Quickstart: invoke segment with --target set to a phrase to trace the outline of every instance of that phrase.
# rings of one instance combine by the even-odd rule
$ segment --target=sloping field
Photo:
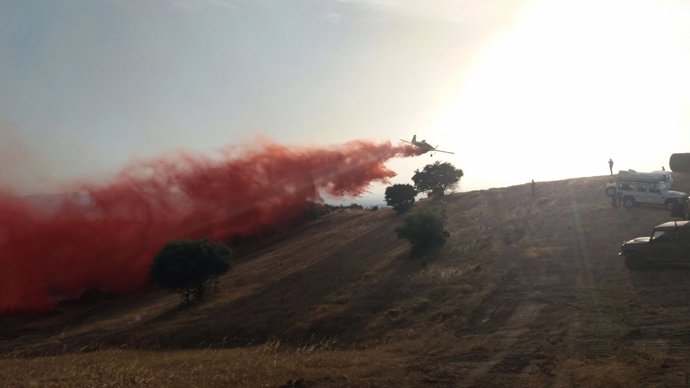
[[[494,387],[517,386],[539,387],[688,386],[690,378],[690,269],[676,267],[630,273],[616,253],[624,240],[648,234],[653,226],[669,219],[668,211],[655,207],[614,208],[603,192],[608,177],[592,177],[536,184],[536,196],[532,198],[530,184],[450,195],[446,200],[450,239],[439,256],[425,264],[408,259],[408,243],[396,239],[394,230],[401,220],[390,210],[336,212],[302,227],[299,232],[240,259],[233,271],[220,280],[218,295],[199,306],[180,311],[177,296],[153,289],[134,295],[114,297],[100,296],[63,305],[54,314],[0,318],[0,385],[12,387],[240,386],[255,387],[454,387],[461,386]],[[690,178],[676,175],[676,189],[689,191]]]

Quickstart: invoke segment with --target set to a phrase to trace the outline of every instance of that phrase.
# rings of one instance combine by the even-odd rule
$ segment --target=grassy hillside
[[[402,220],[390,210],[337,212],[312,222],[290,235],[241,258],[234,270],[220,280],[220,293],[200,306],[178,310],[178,297],[153,289],[123,297],[96,296],[65,304],[52,314],[0,318],[0,380],[7,386],[249,386],[388,387],[449,386],[685,386],[690,356],[690,324],[686,323],[690,305],[690,273],[684,268],[666,268],[631,274],[616,255],[623,240],[649,233],[653,226],[670,218],[668,212],[657,207],[613,208],[604,193],[607,176],[538,183],[533,199],[530,184],[450,195],[446,200],[450,240],[436,258],[425,264],[408,259],[408,243],[396,239],[394,230]],[[690,178],[676,174],[676,189],[690,191]]]

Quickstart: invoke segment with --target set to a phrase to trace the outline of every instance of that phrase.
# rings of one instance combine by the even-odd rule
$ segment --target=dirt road
[[[688,387],[690,367],[690,268],[660,268],[639,272],[629,272],[617,254],[621,241],[649,233],[653,226],[668,219],[668,212],[655,208],[613,208],[600,193],[601,180],[543,185],[538,196],[532,200],[526,193],[527,187],[484,191],[491,213],[482,219],[493,232],[497,251],[495,265],[505,267],[507,271],[456,334],[460,343],[474,342],[480,344],[473,350],[439,360],[446,363],[437,372],[436,378],[450,386],[504,387],[509,386],[645,386]]]

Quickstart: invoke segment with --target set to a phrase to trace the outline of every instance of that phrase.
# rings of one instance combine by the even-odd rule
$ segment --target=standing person
[[[532,178],[531,185],[531,189],[532,197],[534,200],[536,193],[536,189],[534,180]]]
[[[608,162],[610,170],[610,175],[613,175],[612,171],[613,165],[614,163],[612,159],[610,158]]]

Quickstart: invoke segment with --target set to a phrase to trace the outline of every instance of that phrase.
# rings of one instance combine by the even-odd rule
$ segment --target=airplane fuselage
[[[441,152],[446,153],[453,154],[453,152],[440,150],[428,143],[424,140],[418,141],[416,140],[416,136],[415,134],[411,140],[400,139],[403,141],[413,145],[422,150],[422,153],[433,152]]]

